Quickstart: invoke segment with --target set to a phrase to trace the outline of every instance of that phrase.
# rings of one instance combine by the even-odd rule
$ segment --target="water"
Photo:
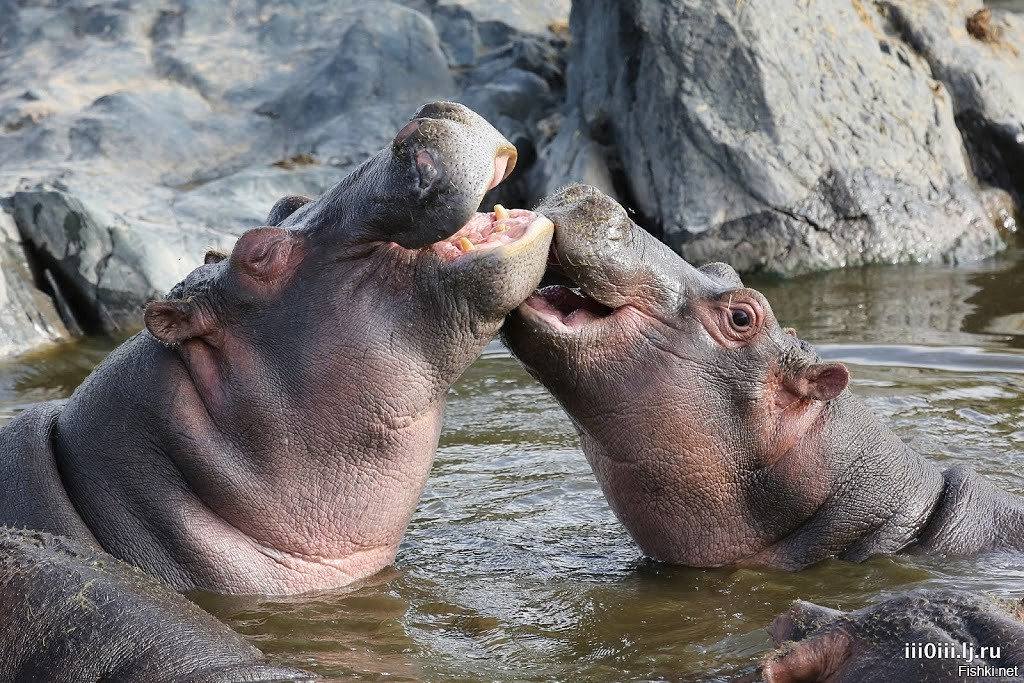
[[[645,561],[609,511],[562,412],[544,391],[495,343],[451,391],[446,425],[433,473],[394,567],[356,587],[285,598],[193,596],[202,604],[278,660],[317,671],[328,680],[389,681],[723,681],[751,673],[771,645],[763,628],[797,597],[848,610],[917,586],[960,586],[1003,596],[1024,595],[1024,556],[1004,552],[957,559],[907,557],[875,558],[859,566],[832,560],[802,572],[684,569]],[[908,442],[940,466],[965,462],[1017,494],[1024,492],[1024,257],[1020,252],[997,261],[969,267],[880,267],[821,274],[790,281],[753,283],[767,295],[780,319],[817,345],[823,356],[850,364],[853,390]],[[0,366],[0,422],[34,401],[67,395],[112,345],[94,340]]]

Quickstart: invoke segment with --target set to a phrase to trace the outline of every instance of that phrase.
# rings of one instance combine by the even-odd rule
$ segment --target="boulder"
[[[17,222],[17,236],[2,243],[4,295],[36,310],[32,324],[11,322],[12,311],[0,319],[0,354],[65,332],[59,327],[42,334],[39,325],[56,307],[73,331],[110,332],[139,326],[145,301],[162,294],[200,262],[206,248],[229,249],[240,232],[263,223],[271,205],[283,195],[320,193],[386,144],[422,102],[447,98],[473,101],[512,138],[529,148],[536,123],[556,109],[560,101],[562,33],[567,25],[569,1],[518,0],[498,7],[474,0],[382,2],[284,0],[271,5],[255,0],[224,4],[179,0],[135,0],[113,3],[20,3],[0,0],[0,192]]]
[[[38,265],[44,281],[69,325],[85,333],[102,333],[138,326],[142,304],[162,295],[199,263],[208,247],[229,248],[234,243],[230,232],[212,230],[203,225],[179,225],[170,205],[170,191],[119,177],[110,177],[64,171],[51,182],[39,184],[33,189],[13,193],[14,217],[23,236],[26,249]]]
[[[0,357],[19,354],[39,345],[67,338],[69,334],[51,300],[32,284],[34,280],[25,253],[22,249],[13,217],[0,209]]]
[[[854,0],[817,0],[800,6],[759,0],[599,0],[574,4],[564,125],[541,153],[532,181],[541,193],[582,177],[607,187],[637,212],[639,219],[691,261],[726,260],[741,271],[765,270],[787,274],[875,262],[962,261],[988,256],[1004,246],[986,207],[987,198],[967,161],[951,90],[912,43],[904,40],[910,20],[898,24],[896,6],[930,7],[936,3],[889,3],[881,8]],[[963,23],[977,3],[951,3],[943,16],[965,34]],[[1008,23],[1000,36],[1009,50],[1024,46],[1015,23]],[[997,59],[977,60],[996,69]]]
[[[1018,207],[1024,204],[1024,39],[1024,16],[1007,11],[985,7],[981,0],[962,0],[956,3],[889,2],[881,5],[890,24],[899,37],[927,62],[934,78],[943,83],[949,93],[956,122],[963,136],[975,174],[982,183],[999,188],[1011,194]]]

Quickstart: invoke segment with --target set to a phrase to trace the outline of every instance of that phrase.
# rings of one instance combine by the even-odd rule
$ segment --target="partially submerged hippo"
[[[937,683],[971,680],[1021,680],[1024,676],[1024,626],[1021,622],[1021,605],[1012,606],[1014,614],[985,596],[955,590],[915,590],[861,610],[845,613],[800,601],[773,621],[768,630],[779,650],[771,655],[763,666],[765,683],[887,683],[898,680]]]
[[[913,546],[940,552],[970,553],[1000,546],[1024,549],[1024,504],[961,466],[942,472],[908,447],[847,391],[848,371],[841,363],[822,363],[811,347],[778,324],[764,296],[744,286],[732,268],[720,263],[696,269],[630,221],[622,207],[593,188],[574,185],[555,194],[538,209],[557,224],[553,252],[563,272],[580,288],[553,286],[535,293],[511,315],[503,333],[510,349],[555,396],[577,426],[584,451],[613,510],[646,554],[661,561],[699,567],[736,564],[798,569],[832,556],[858,562],[877,553],[891,553]]]
[[[486,191],[504,179],[515,165],[516,150],[482,118],[459,104],[437,103],[422,107],[389,145],[314,202],[285,199],[270,213],[272,225],[244,233],[227,259],[213,254],[165,299],[148,305],[145,330],[117,349],[64,403],[42,403],[20,414],[0,435],[0,523],[52,532],[91,542],[179,588],[236,593],[288,593],[344,584],[372,574],[391,563],[425,482],[438,440],[446,391],[500,328],[504,317],[536,287],[544,271],[553,225],[530,211],[474,213]]]
[[[259,650],[194,604],[151,577],[105,553],[63,537],[32,531],[21,531],[0,527],[0,680],[82,683],[91,681],[202,682],[309,680],[313,674],[270,664]]]

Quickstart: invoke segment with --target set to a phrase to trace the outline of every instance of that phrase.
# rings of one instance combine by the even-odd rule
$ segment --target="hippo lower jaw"
[[[523,209],[508,210],[497,204],[492,212],[474,214],[468,222],[450,237],[434,244],[430,247],[441,257],[447,261],[478,258],[489,252],[496,250],[503,256],[509,256],[535,241],[541,235],[550,233],[553,229],[553,223],[543,215]]]

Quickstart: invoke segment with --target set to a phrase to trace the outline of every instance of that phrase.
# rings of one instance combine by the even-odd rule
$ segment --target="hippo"
[[[997,488],[963,466],[940,471],[891,432],[847,389],[849,374],[844,364],[822,361],[810,345],[779,325],[764,295],[745,286],[732,268],[718,262],[695,268],[634,223],[621,206],[592,187],[574,185],[557,192],[537,208],[557,225],[551,260],[577,287],[554,285],[535,292],[510,315],[502,334],[509,349],[561,404],[578,430],[583,450],[613,511],[645,554],[658,561],[695,567],[744,566],[797,570],[831,557],[857,562],[874,555],[910,550],[965,554],[996,548],[1024,549],[1024,506],[1021,499]]]
[[[432,103],[422,107],[389,144],[316,200],[286,198],[271,210],[269,224],[243,233],[228,255],[213,253],[164,299],[147,304],[144,330],[113,351],[67,400],[30,406],[0,432],[0,524],[44,531],[92,544],[179,589],[244,594],[287,594],[343,585],[375,573],[392,562],[430,470],[441,427],[446,391],[496,334],[506,315],[537,287],[545,268],[553,227],[546,217],[521,209],[476,213],[485,193],[508,176],[516,162],[516,149],[476,113],[457,103]]]
[[[307,680],[315,677],[309,672],[270,664],[261,652],[236,633],[161,582],[93,547],[65,538],[41,532],[0,528],[0,600],[4,617],[0,622],[0,680],[81,683],[87,681],[209,682]]]
[[[768,656],[762,670],[765,683],[887,683],[894,680],[923,681],[938,683],[979,679],[1000,680],[1021,680],[1024,676],[1024,628],[1020,603],[1001,605],[989,597],[961,590],[935,589],[918,589],[889,599],[870,607],[847,613],[800,601],[774,620],[768,630],[779,650]]]

